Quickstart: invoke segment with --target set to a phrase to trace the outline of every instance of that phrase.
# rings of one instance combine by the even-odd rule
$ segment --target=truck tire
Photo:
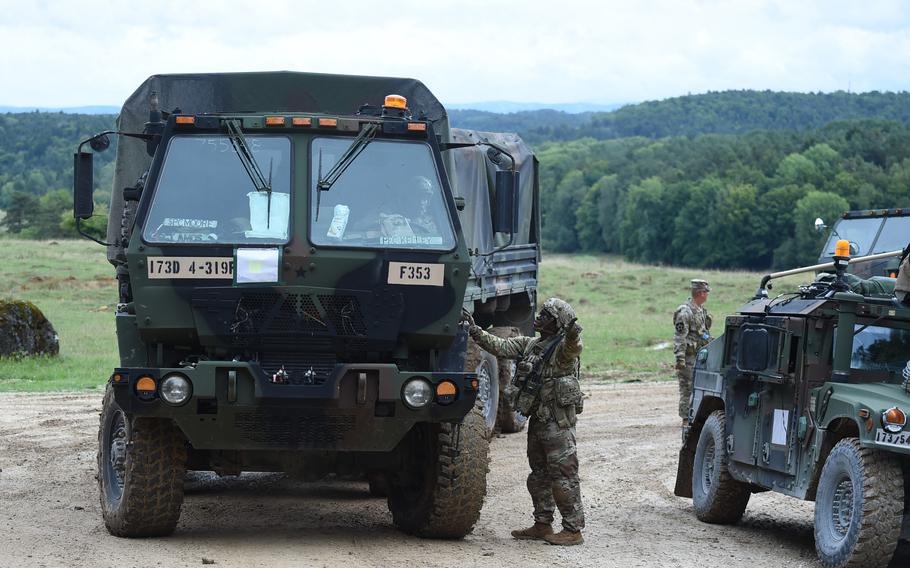
[[[750,486],[732,478],[727,467],[728,461],[725,444],[725,415],[723,410],[717,410],[712,413],[705,422],[696,446],[692,479],[693,504],[697,518],[704,522],[716,524],[733,524],[740,520],[744,513],[751,495]]]
[[[814,527],[817,555],[826,568],[863,567],[874,568],[888,565],[896,549],[902,526],[904,503],[904,483],[901,465],[896,457],[887,453],[861,447],[858,438],[845,438],[838,442],[827,457],[820,476],[816,497]]]
[[[517,362],[513,359],[497,358],[499,382],[499,392],[498,411],[496,427],[501,433],[516,433],[522,431],[527,423],[527,418],[512,408],[509,400],[503,395],[506,386],[510,384],[514,376]],[[513,327],[494,327],[490,329],[490,333],[502,338],[516,337],[519,331]]]
[[[388,502],[394,524],[404,532],[427,538],[459,539],[470,533],[479,517],[486,491],[486,476],[489,464],[488,457],[489,440],[480,410],[475,408],[458,424],[418,424],[409,435],[408,464],[391,485]]]
[[[479,383],[476,404],[482,414],[486,427],[487,435],[491,436],[496,425],[499,403],[499,371],[496,357],[480,348],[473,339],[469,339],[465,362],[465,372],[476,372]]]
[[[176,529],[184,496],[183,490],[187,456],[187,441],[171,420],[148,418],[129,418],[114,400],[112,389],[109,385],[104,397],[99,430],[99,449],[97,454],[98,478],[102,515],[108,531],[114,536],[127,537],[148,537],[169,535]]]

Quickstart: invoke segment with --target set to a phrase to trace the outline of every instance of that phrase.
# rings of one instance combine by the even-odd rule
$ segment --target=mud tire
[[[473,339],[469,339],[465,360],[464,371],[477,373],[480,384],[476,405],[484,419],[487,435],[491,436],[495,428],[497,420],[500,396],[498,363],[496,357],[480,348]]]
[[[165,419],[131,417],[125,414],[114,400],[112,389],[109,385],[104,396],[99,429],[99,449],[97,455],[98,481],[102,514],[106,527],[112,535],[122,537],[149,537],[169,535],[176,529],[184,496],[184,478],[186,473],[187,443],[182,434],[172,421]],[[116,429],[132,444],[124,444],[121,455],[122,489],[118,483],[111,456],[114,451],[111,442],[118,437]]]
[[[497,421],[496,428],[501,432],[507,434],[520,432],[526,427],[528,418],[513,409],[504,395],[505,389],[513,379],[516,367],[516,360],[498,357],[499,395]],[[501,338],[510,338],[520,335],[515,327],[493,327],[489,332]]]
[[[887,567],[896,549],[902,526],[904,503],[904,484],[901,465],[896,457],[887,453],[861,447],[858,438],[845,438],[838,442],[827,457],[820,476],[816,498],[814,531],[817,555],[825,568],[869,567],[867,568]],[[848,514],[840,512],[841,506],[837,502],[843,498],[847,491],[846,501],[851,505]]]
[[[725,415],[723,410],[716,410],[708,417],[702,429],[696,446],[692,479],[693,504],[696,516],[701,521],[714,524],[734,524],[742,518],[751,495],[750,486],[732,478],[728,470],[728,458],[724,441],[725,437]]]
[[[411,479],[404,483],[394,483],[390,488],[388,503],[395,525],[404,532],[426,538],[460,539],[471,532],[480,515],[486,491],[486,478],[489,462],[488,452],[489,442],[481,413],[475,407],[460,424],[418,424],[405,442],[410,444]]]

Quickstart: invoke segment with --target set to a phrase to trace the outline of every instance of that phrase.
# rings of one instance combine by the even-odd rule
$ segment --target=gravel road
[[[430,541],[407,537],[394,529],[384,500],[369,498],[365,482],[305,483],[269,473],[221,479],[200,473],[189,483],[180,524],[172,538],[130,540],[111,537],[102,524],[95,480],[96,430],[102,394],[0,394],[0,566],[128,567],[133,566],[224,566],[431,567],[624,566],[660,567],[717,566],[817,566],[812,536],[812,504],[772,494],[754,495],[742,523],[732,527],[709,526],[694,519],[690,500],[673,497],[678,446],[675,384],[584,385],[589,398],[578,426],[579,454],[587,520],[584,546],[564,548],[510,539],[509,530],[530,524],[530,499],[523,483],[528,472],[523,434],[494,439],[487,500],[475,532],[461,541]],[[910,566],[910,545],[904,544],[892,566]]]

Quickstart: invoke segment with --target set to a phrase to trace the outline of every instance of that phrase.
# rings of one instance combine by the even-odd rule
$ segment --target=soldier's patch
[[[676,332],[679,333],[683,333],[685,330],[685,324],[682,322],[677,322],[675,326]]]

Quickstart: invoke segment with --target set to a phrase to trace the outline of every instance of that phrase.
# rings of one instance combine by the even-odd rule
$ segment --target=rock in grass
[[[40,310],[32,302],[22,301],[0,301],[0,357],[35,355],[57,355],[59,351],[59,338],[52,325]]]

